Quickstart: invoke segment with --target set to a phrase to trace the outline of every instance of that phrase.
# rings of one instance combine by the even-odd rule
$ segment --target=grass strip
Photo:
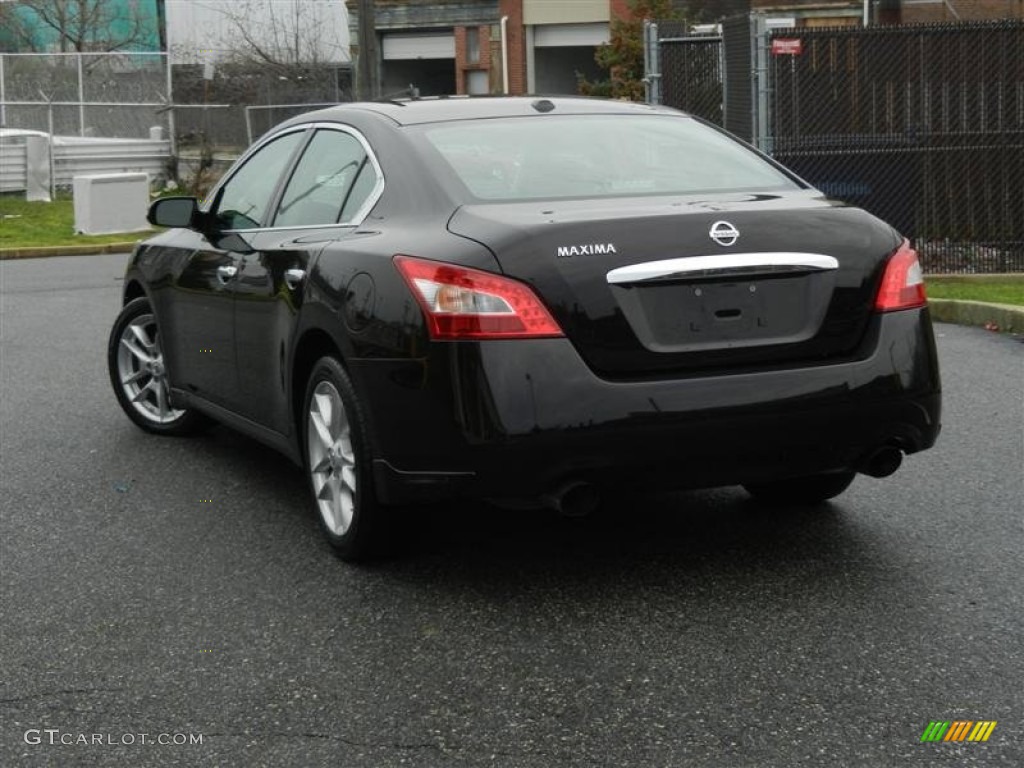
[[[114,243],[143,239],[153,234],[153,230],[138,232],[88,236],[75,233],[73,203],[71,199],[60,198],[50,203],[30,202],[11,196],[0,196],[0,249],[9,249]]]
[[[1024,306],[1024,274],[1017,276],[1010,276],[999,278],[987,278],[983,280],[952,276],[925,277],[927,294],[930,298],[943,299],[966,300],[1020,306]]]

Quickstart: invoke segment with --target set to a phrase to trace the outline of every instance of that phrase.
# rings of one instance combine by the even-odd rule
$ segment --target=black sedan
[[[151,223],[172,228],[139,245],[128,264],[121,312],[112,330],[107,356],[115,394],[131,420],[150,433],[188,434],[216,420],[274,447],[305,470],[324,532],[342,557],[355,560],[378,549],[395,506],[459,496],[545,504],[569,514],[585,514],[607,488],[742,485],[755,497],[772,502],[817,503],[840,494],[859,472],[882,478],[898,469],[903,456],[931,447],[940,430],[940,380],[918,255],[895,230],[862,210],[832,201],[778,164],[709,124],[667,108],[583,99],[500,98],[349,104],[303,115],[272,130],[232,167],[202,205],[192,198],[159,199],[150,210]]]

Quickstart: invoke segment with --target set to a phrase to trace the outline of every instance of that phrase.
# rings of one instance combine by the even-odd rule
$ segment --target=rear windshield
[[[534,200],[577,197],[607,197],[737,191],[799,189],[799,184],[743,145],[690,118],[667,115],[589,115],[545,116],[480,120],[424,126],[423,135],[474,198],[485,200]]]

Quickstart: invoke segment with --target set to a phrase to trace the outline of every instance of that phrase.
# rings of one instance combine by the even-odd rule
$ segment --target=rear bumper
[[[577,479],[615,486],[708,487],[853,468],[876,447],[893,443],[909,454],[933,445],[940,430],[940,381],[931,325],[926,308],[875,316],[865,344],[870,348],[858,360],[788,369],[644,381],[610,381],[593,374],[566,339],[434,344],[428,358],[413,361],[353,360],[349,366],[372,423],[377,490],[382,500],[393,503],[457,496],[498,497],[534,497]]]

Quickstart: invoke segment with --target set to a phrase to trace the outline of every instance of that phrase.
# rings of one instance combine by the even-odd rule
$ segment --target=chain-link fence
[[[279,122],[306,111],[352,99],[352,82],[349,68],[330,64],[265,66],[243,63],[219,64],[212,73],[200,65],[176,65],[173,69],[173,90],[175,98],[175,121],[179,136],[188,144],[201,139],[220,149],[242,149]]]
[[[913,240],[928,272],[981,272],[1024,271],[1024,22],[1018,20],[930,25],[855,28],[767,30],[763,14],[753,13],[726,19],[721,26],[722,123],[728,130],[774,156],[832,197],[860,206],[888,221]],[[699,64],[716,43],[668,39],[661,33],[657,74],[663,103],[708,117],[695,95],[713,79],[714,67]]]
[[[693,34],[683,22],[659,22],[657,27],[661,69],[660,78],[660,98],[662,103],[669,104],[719,125],[723,124],[723,49],[721,36],[716,32],[700,34]]]
[[[169,127],[166,115],[159,110],[167,104],[170,85],[168,80],[166,53],[73,53],[69,54],[0,54],[0,127],[49,131],[61,135],[125,138],[146,137],[153,126]]]
[[[800,39],[800,54],[773,56],[771,70],[774,96],[772,113],[773,155],[827,194],[862,206],[893,224],[915,242],[928,272],[991,272],[1024,271],[1024,21],[1002,21],[953,25],[783,30],[772,33],[774,38]]]
[[[47,54],[0,54],[0,127],[50,131],[56,134],[116,138],[134,138],[148,135],[149,128],[157,124],[169,130],[171,114],[178,134],[187,138],[202,133],[216,146],[244,148],[251,140],[245,124],[245,106],[261,106],[251,131],[258,135],[278,122],[309,108],[348,101],[353,97],[349,67],[329,64],[293,65],[221,64],[212,72],[200,65],[169,65],[166,53],[53,53]]]
[[[229,62],[212,67],[199,64],[171,65],[166,53],[0,54],[0,127],[41,131],[59,136],[136,139],[149,137],[151,127],[160,126],[172,141],[173,157],[166,168],[171,178],[203,177],[207,183],[225,169],[250,143],[279,122],[312,109],[352,99],[352,85],[349,67],[326,63],[312,65]]]
[[[337,102],[324,102],[320,103],[282,104],[250,105],[245,107],[245,117],[247,134],[251,143],[277,125],[287,120],[310,111],[335,105]]]
[[[353,96],[350,68],[330,64],[306,65],[262,65],[240,62],[220,63],[212,70],[201,65],[177,65],[173,66],[174,119],[177,141],[177,169],[179,177],[188,180],[193,191],[200,195],[248,145],[282,121],[308,111],[350,100]]]

